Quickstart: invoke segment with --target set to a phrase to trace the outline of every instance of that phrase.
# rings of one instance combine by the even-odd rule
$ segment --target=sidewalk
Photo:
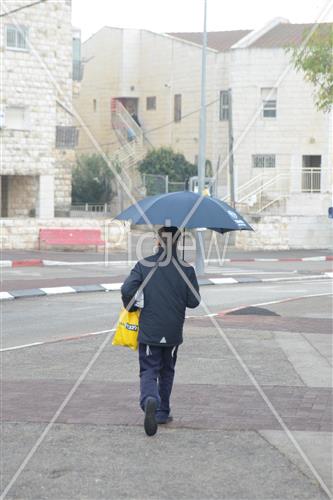
[[[322,500],[328,497],[295,447],[224,341],[223,334],[232,344],[297,442],[312,465],[328,488],[332,488],[331,466],[332,462],[330,433],[332,421],[332,405],[331,372],[327,356],[332,335],[321,318],[312,318],[306,329],[299,329],[299,319],[282,316],[267,316],[264,322],[255,315],[217,318],[218,330],[209,318],[193,318],[186,322],[184,343],[179,350],[172,404],[174,421],[166,426],[160,426],[156,437],[146,438],[142,426],[143,416],[138,404],[138,377],[137,354],[126,349],[113,347],[109,341],[83,383],[60,414],[51,430],[11,492],[14,498],[36,499],[42,491],[47,491],[49,499],[66,498],[66,491],[71,491],[72,498],[221,499],[295,499]],[[3,431],[4,435],[4,485],[17,469],[105,338],[105,334],[93,337],[39,346],[3,353],[4,393]],[[281,321],[286,325],[281,332]]]

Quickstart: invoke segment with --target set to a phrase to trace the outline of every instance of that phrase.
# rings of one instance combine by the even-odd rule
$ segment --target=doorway
[[[118,97],[117,99],[125,108],[128,112],[128,113],[132,115],[134,112],[137,116],[138,114],[138,108],[139,100],[138,98],[126,97]]]
[[[312,193],[321,191],[321,155],[303,155],[302,160],[302,192],[307,192]]]

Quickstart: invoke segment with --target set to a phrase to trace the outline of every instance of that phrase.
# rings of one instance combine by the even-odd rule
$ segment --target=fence
[[[71,216],[103,216],[111,213],[111,208],[110,204],[104,203],[106,204],[99,204],[81,203],[83,204],[78,203],[74,203],[71,207]]]
[[[167,193],[170,192],[182,191],[185,190],[185,182],[180,182],[182,181],[177,182],[169,181],[169,175],[153,174],[143,174],[142,176],[143,186],[145,189],[147,196]]]

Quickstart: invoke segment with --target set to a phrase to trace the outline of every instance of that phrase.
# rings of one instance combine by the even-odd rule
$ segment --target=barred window
[[[71,149],[75,148],[78,143],[78,129],[74,126],[56,126],[56,148],[65,149]]]
[[[146,98],[146,109],[149,110],[156,110],[156,98],[155,96],[151,96]]]
[[[224,91],[220,91],[220,104],[219,117],[220,121],[228,121],[229,119],[229,103],[230,105],[229,96],[229,91],[225,90]]]
[[[255,168],[275,168],[276,164],[276,159],[275,155],[268,154],[270,155],[264,154],[266,155],[253,155],[252,158],[252,166]]]
[[[28,51],[28,42],[27,44],[28,36],[28,28],[24,26],[6,25],[6,47],[10,49],[23,50]]]

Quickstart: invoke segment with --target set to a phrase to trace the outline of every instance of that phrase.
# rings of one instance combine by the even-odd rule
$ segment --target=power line
[[[44,3],[48,0],[39,0],[37,1],[17,8],[10,11],[7,11],[1,14],[0,13],[0,17],[4,17],[25,9],[29,8],[36,5],[43,3]]]
[[[172,121],[165,123],[165,124],[158,127],[156,127],[145,132],[145,136],[149,134],[172,124],[175,123],[173,119]],[[200,110],[200,108],[197,109],[192,111],[186,114],[181,117],[182,120],[190,116],[199,112]],[[216,99],[206,104],[206,108],[219,101],[219,98]]]

